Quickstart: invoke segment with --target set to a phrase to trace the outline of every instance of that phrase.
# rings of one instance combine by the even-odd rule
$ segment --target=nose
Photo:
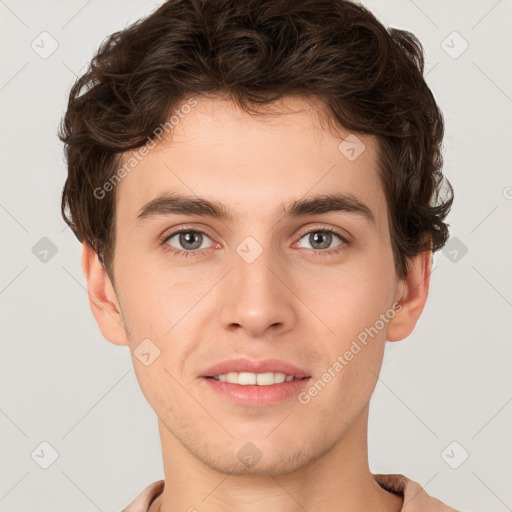
[[[260,337],[269,334],[281,333],[292,328],[297,319],[297,300],[293,292],[294,286],[292,273],[285,268],[285,262],[279,259],[271,249],[257,245],[249,240],[246,245],[241,244],[234,255],[232,268],[220,284],[218,292],[221,306],[220,317],[223,327],[232,331],[237,330],[245,331],[246,337]]]

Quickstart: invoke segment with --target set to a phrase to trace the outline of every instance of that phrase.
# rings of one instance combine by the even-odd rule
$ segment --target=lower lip
[[[299,394],[309,383],[310,377],[302,379],[265,386],[251,385],[240,385],[205,377],[203,378],[210,389],[227,397],[236,403],[245,405],[262,406],[274,404],[291,398]]]

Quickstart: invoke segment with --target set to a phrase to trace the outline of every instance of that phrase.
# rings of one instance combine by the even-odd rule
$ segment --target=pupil
[[[320,243],[321,247],[318,248],[324,248],[329,247],[332,236],[330,233],[316,232],[310,236],[310,240],[311,238],[313,240],[312,245],[318,242],[318,238],[323,238],[325,239],[322,245],[321,241]]]
[[[197,243],[197,239],[195,245],[194,244],[193,240],[196,239],[194,238],[199,239],[200,234],[198,232],[197,234],[190,232],[185,232],[180,234],[180,242],[183,246],[187,247],[187,244],[191,244],[194,246],[190,247],[187,248],[191,249],[195,249],[198,248],[201,244],[202,243]]]

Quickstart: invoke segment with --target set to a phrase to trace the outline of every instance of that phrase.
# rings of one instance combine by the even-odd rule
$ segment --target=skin
[[[322,105],[311,99],[288,97],[263,118],[249,115],[227,99],[199,97],[197,105],[174,128],[172,137],[157,146],[116,186],[117,211],[113,285],[94,251],[84,242],[81,262],[88,286],[91,309],[105,338],[116,345],[128,345],[141,389],[158,417],[165,476],[165,489],[150,510],[168,512],[193,508],[206,512],[278,510],[282,512],[340,510],[348,512],[366,510],[396,512],[402,508],[402,498],[383,490],[374,480],[368,466],[367,437],[369,403],[382,363],[385,341],[398,341],[410,335],[423,309],[428,293],[431,253],[416,255],[404,280],[396,276],[392,253],[385,196],[377,170],[377,138],[357,133],[367,148],[356,160],[350,161],[337,148],[348,132],[328,126]],[[374,323],[398,301],[402,308],[356,356],[306,405],[295,397],[272,406],[258,407],[237,405],[207,388],[200,374],[214,363],[239,356],[282,359],[307,370],[315,382],[350,346],[356,336]],[[220,201],[235,213],[235,221],[223,221],[205,216],[169,215],[137,221],[138,209],[164,191],[174,191]],[[280,218],[279,207],[297,199],[335,191],[353,193],[373,211],[375,224],[356,213],[332,212],[295,219]],[[159,243],[159,236],[185,225],[208,232],[195,258],[175,255]],[[344,243],[335,236],[320,250],[309,237],[309,230],[332,228],[348,238],[339,254],[326,254]],[[147,337],[160,349],[160,356],[146,367],[132,352]],[[252,264],[240,257],[235,249],[249,235],[264,249]],[[241,463],[236,453],[250,441],[263,455],[251,468]],[[165,242],[170,249],[188,250],[178,236]]]

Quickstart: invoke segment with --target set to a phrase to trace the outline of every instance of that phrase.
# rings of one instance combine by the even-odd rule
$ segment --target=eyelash
[[[161,245],[165,248],[163,249],[179,257],[200,257],[203,250],[186,251],[174,248],[167,244],[166,242],[177,234],[184,233],[199,233],[205,235],[210,238],[208,233],[199,229],[185,226],[175,231],[170,234],[166,234],[161,237]],[[335,229],[329,228],[314,228],[304,232],[299,237],[299,239],[303,238],[305,235],[313,233],[330,233],[336,235],[343,243],[338,246],[337,248],[329,250],[322,250],[308,249],[316,254],[320,254],[326,256],[334,256],[344,250],[345,246],[350,244],[349,243],[346,238],[339,233]]]

